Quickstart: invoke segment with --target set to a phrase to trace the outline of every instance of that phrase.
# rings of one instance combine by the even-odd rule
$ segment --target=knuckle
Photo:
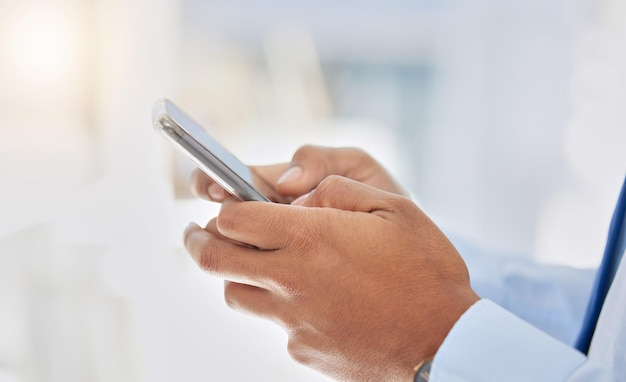
[[[402,219],[412,222],[421,221],[423,214],[417,205],[413,201],[408,198],[401,196],[395,196],[389,200],[389,211],[394,213]]]
[[[297,279],[293,273],[287,270],[282,271],[280,276],[276,278],[276,285],[279,290],[284,297],[290,300],[298,298],[301,294],[300,285]]]
[[[362,160],[369,161],[374,159],[364,150],[360,148],[356,147],[349,147],[347,149],[352,157],[357,158],[358,160]]]
[[[290,337],[294,335],[292,334],[300,331],[299,324],[297,320],[293,316],[289,315],[283,315],[275,317],[276,322],[288,333],[290,333]]]
[[[339,184],[343,182],[344,178],[344,177],[337,175],[329,175],[321,181],[316,189],[316,193],[320,194],[321,193],[325,196],[331,189],[335,188]]]
[[[350,147],[345,149],[345,154],[346,153],[353,163],[358,163],[358,168],[370,168],[374,166],[377,167],[378,163],[368,152],[360,148],[356,147]]]
[[[235,227],[235,219],[233,218],[233,214],[229,214],[227,206],[223,206],[218,216],[217,217],[215,222],[218,232],[227,236],[229,232],[233,231]]]
[[[397,209],[404,212],[408,212],[413,211],[417,209],[417,207],[413,201],[408,198],[401,196],[395,196],[393,202],[396,205]]]
[[[291,335],[287,347],[288,353],[293,360],[303,365],[307,365],[311,364],[312,360],[310,353],[307,349],[298,339],[299,335]]]
[[[301,146],[299,149],[297,149],[294,155],[294,158],[304,158],[317,155],[320,151],[321,149],[317,146],[309,144]]]
[[[342,192],[341,189],[346,184],[346,178],[338,175],[330,175],[323,179],[315,190],[314,196],[321,207],[327,207],[328,205],[333,199],[334,194],[338,192]]]
[[[284,264],[273,264],[271,274],[265,281],[271,290],[278,294],[283,298],[289,301],[296,299],[301,295],[301,288],[302,280],[299,279],[302,277],[292,265],[288,265]]]

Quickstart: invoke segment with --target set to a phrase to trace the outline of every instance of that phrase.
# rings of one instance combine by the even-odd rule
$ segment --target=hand
[[[449,241],[418,207],[405,197],[379,190],[341,177],[331,176],[320,183],[314,191],[289,205],[270,203],[225,201],[217,218],[212,220],[205,229],[192,225],[185,232],[186,248],[201,268],[211,274],[225,279],[225,300],[230,307],[270,319],[280,324],[289,334],[288,351],[294,359],[339,380],[360,381],[410,381],[413,366],[426,357],[433,356],[455,322],[479,298],[470,288],[468,272],[461,258]]]
[[[257,175],[255,186],[272,200],[287,203],[300,196],[311,191],[326,177],[332,175],[340,175],[383,190],[398,194],[404,195],[404,191],[378,162],[362,150],[353,148],[328,148],[308,145],[301,147],[294,155],[290,163],[265,166],[251,166],[252,173]],[[230,195],[201,170],[197,169],[192,174],[192,190],[198,197],[217,202],[222,202]]]

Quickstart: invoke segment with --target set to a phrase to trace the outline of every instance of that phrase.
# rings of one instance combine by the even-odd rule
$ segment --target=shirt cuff
[[[436,354],[430,374],[430,381],[564,381],[587,360],[584,355],[532,326],[489,300],[484,299],[477,302],[464,313],[451,330]]]

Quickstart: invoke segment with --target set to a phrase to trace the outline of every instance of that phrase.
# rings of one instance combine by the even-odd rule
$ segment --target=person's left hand
[[[340,148],[306,145],[297,150],[289,163],[282,163],[260,166],[249,166],[254,186],[264,195],[274,202],[289,203],[298,197],[311,191],[325,178],[332,175],[340,175],[377,188],[383,190],[401,195],[406,193],[386,169],[370,155],[361,149],[346,147]],[[191,188],[193,193],[201,198],[220,203],[231,196],[213,180],[200,169],[195,169],[191,177]]]
[[[407,198],[370,187],[342,177],[333,176],[326,179],[312,192],[289,205],[270,203],[225,201],[217,218],[210,221],[205,229],[192,224],[185,232],[186,248],[201,268],[211,274],[225,279],[225,300],[230,307],[270,319],[280,324],[289,334],[288,351],[295,360],[340,380],[363,381],[410,381],[413,366],[426,357],[433,356],[455,322],[479,298],[470,288],[468,270],[453,246],[426,215]]]

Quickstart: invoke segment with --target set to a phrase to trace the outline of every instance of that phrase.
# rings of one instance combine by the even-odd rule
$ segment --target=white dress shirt
[[[521,319],[488,299],[481,300],[471,307],[454,326],[437,353],[430,374],[431,381],[566,381],[574,382],[585,381],[626,381],[626,263],[622,262],[605,301],[588,357],[543,331]]]
[[[567,344],[573,345],[578,336],[583,318],[585,314],[596,273],[596,269],[583,269],[538,263],[527,257],[504,255],[500,253],[490,253],[450,234],[449,236],[462,255],[469,269],[473,289],[482,297],[490,300],[536,327]]]

